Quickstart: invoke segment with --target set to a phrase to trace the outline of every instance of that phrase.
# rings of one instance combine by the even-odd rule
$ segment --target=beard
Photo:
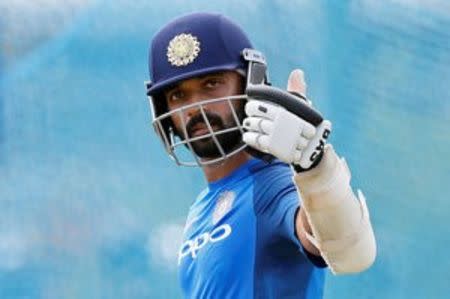
[[[225,153],[229,153],[242,143],[242,133],[237,129],[237,125],[232,113],[227,119],[223,120],[218,114],[209,111],[205,111],[205,114],[214,132],[222,131],[223,130],[236,127],[236,130],[225,133],[215,135],[219,144]],[[222,156],[218,146],[211,135],[191,142],[190,143],[195,154],[201,158],[212,159],[217,158]],[[189,122],[187,123],[186,128],[189,138],[198,137],[202,136],[193,136],[196,126],[203,125],[206,127],[205,119],[201,113],[191,118]],[[241,122],[243,118],[243,109],[235,109],[239,120]],[[210,130],[205,134],[210,134]]]

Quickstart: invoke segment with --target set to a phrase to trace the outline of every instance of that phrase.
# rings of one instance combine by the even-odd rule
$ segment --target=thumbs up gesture
[[[243,121],[243,126],[246,131],[243,135],[243,141],[250,146],[262,152],[268,153],[287,163],[292,164],[296,170],[307,170],[317,165],[319,161],[328,137],[331,131],[331,122],[327,120],[322,121],[317,127],[270,100],[259,99],[254,99],[250,97],[245,107],[246,117]],[[288,78],[287,90],[294,94],[300,95],[298,101],[304,101],[306,90],[306,85],[303,73],[300,69],[293,70]]]

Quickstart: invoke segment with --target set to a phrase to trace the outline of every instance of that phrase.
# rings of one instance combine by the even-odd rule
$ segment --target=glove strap
[[[314,168],[319,164],[322,159],[323,155],[323,151],[320,152],[320,153],[309,168],[306,168],[306,169],[297,164],[292,164],[291,163],[292,167],[296,173],[301,173],[307,171],[308,171]]]

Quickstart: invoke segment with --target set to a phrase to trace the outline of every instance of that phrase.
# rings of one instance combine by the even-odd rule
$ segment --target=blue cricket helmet
[[[242,51],[246,48],[252,48],[251,43],[242,29],[236,24],[223,15],[210,13],[193,13],[173,20],[158,32],[152,41],[149,56],[149,69],[151,81],[147,86],[147,95],[153,96],[170,86],[182,80],[214,72],[239,69],[246,70],[247,63],[242,56]]]
[[[193,13],[174,20],[161,29],[152,40],[149,56],[149,69],[151,81],[146,82],[146,88],[152,112],[152,124],[170,157],[179,165],[198,166],[216,163],[222,161],[246,148],[241,139],[236,146],[229,150],[225,148],[223,143],[219,141],[226,132],[230,131],[243,132],[238,112],[233,112],[234,126],[221,131],[214,131],[209,124],[209,132],[200,138],[212,138],[221,155],[212,159],[204,159],[196,154],[193,145],[194,139],[175,131],[171,118],[175,114],[182,116],[183,109],[187,109],[189,105],[169,112],[163,91],[181,81],[215,72],[235,70],[246,77],[247,84],[260,83],[266,82],[267,75],[264,56],[253,48],[244,31],[236,24],[223,15],[210,13]],[[218,99],[209,99],[193,105],[200,110],[211,102],[227,101],[231,108],[236,101],[246,101],[246,94],[242,94]],[[195,161],[191,162],[182,161],[179,149],[187,148],[193,154]],[[208,118],[204,116],[203,123],[209,123]]]

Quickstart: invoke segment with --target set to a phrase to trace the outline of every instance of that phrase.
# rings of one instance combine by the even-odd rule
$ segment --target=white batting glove
[[[247,116],[243,121],[243,127],[247,130],[243,135],[243,141],[250,146],[262,152],[268,153],[287,163],[297,165],[304,169],[309,169],[320,155],[326,143],[326,140],[331,130],[331,121],[325,120],[316,128],[311,124],[290,112],[284,108],[274,103],[250,98],[245,107],[245,111]],[[288,83],[288,90],[304,94],[306,89],[306,84],[304,83],[303,74],[300,70],[296,70],[291,73]]]

